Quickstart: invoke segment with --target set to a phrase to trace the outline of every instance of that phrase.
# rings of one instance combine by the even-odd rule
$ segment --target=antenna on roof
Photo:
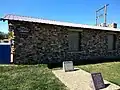
[[[110,4],[105,4],[104,6],[96,11],[96,26],[99,25],[98,21],[102,16],[104,19],[104,25],[106,28],[107,24],[107,6]],[[102,14],[98,14],[101,12],[99,11],[104,11],[104,13]]]

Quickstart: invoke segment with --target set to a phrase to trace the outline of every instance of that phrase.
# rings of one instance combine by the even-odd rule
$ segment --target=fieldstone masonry
[[[67,30],[71,27],[58,26],[54,25],[35,23],[33,22],[15,21],[10,21],[9,19],[8,23],[11,25],[9,25],[9,29],[10,31],[14,31],[15,37],[15,42],[14,46],[15,50],[14,55],[14,63],[21,64],[27,64],[46,63],[57,63],[66,60],[77,60],[86,59],[90,57],[94,57],[111,56],[120,56],[120,32],[114,32],[98,30],[87,30],[83,29],[83,30],[81,33],[81,51],[77,52],[69,52],[68,43],[68,34],[69,30]],[[110,33],[115,33],[117,38],[116,43],[116,49],[114,50],[108,50],[107,39],[107,35]]]

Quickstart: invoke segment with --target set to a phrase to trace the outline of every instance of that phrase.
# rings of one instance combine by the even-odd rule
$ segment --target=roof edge
[[[4,21],[3,22],[8,19],[0,18],[0,21]]]
[[[23,16],[11,14],[8,14],[3,18],[0,19],[4,21],[7,20],[22,21],[32,22],[41,23],[50,24],[55,25],[66,26],[80,28],[95,29],[99,30],[114,31],[119,31],[120,33],[120,29],[118,28],[103,27],[90,25],[82,24],[67,22],[59,21],[46,19],[31,17],[27,16]]]

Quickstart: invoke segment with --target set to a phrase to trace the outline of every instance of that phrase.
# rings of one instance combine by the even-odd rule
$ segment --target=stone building
[[[51,20],[47,20],[36,18],[21,16],[14,15],[8,14],[10,15],[7,15],[3,18],[0,19],[4,21],[6,20],[8,21],[9,31],[14,31],[14,49],[15,49],[13,57],[14,63],[21,64],[27,64],[46,63],[57,63],[61,62],[65,60],[72,60],[77,62],[84,59],[95,58],[108,57],[110,58],[115,57],[119,57],[120,55],[120,30],[116,28],[112,28],[95,26],[85,25],[72,23],[56,21]]]

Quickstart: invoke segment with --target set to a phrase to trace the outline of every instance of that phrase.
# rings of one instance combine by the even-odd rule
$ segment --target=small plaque
[[[65,72],[68,71],[73,71],[74,70],[73,63],[72,61],[64,61],[63,64],[63,69]]]
[[[24,27],[20,27],[19,29],[18,27],[18,31],[21,33],[26,33],[30,31],[28,29]]]
[[[105,86],[101,73],[93,73],[91,74],[93,81],[93,85],[94,83],[95,90],[97,90],[105,88]]]

